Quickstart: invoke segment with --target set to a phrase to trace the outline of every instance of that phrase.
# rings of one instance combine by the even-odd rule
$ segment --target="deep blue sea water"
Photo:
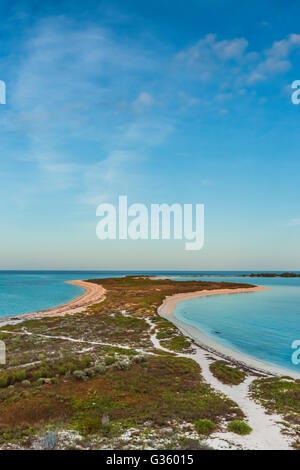
[[[69,301],[84,292],[82,288],[65,283],[66,280],[117,277],[129,274],[144,274],[165,276],[170,277],[190,274],[199,275],[207,274],[211,276],[199,280],[235,282],[269,286],[271,290],[253,293],[205,297],[200,299],[193,299],[179,303],[174,313],[179,319],[197,327],[211,337],[229,347],[262,361],[296,371],[300,373],[300,366],[293,365],[291,361],[292,350],[291,345],[294,340],[300,340],[300,278],[241,278],[233,276],[246,272],[215,271],[209,272],[200,271],[196,273],[177,271],[163,272],[153,271],[20,271],[0,271],[0,317],[15,315],[51,308]],[[178,281],[185,281],[200,278],[194,277],[174,277]],[[210,277],[214,275],[229,275],[233,277]]]

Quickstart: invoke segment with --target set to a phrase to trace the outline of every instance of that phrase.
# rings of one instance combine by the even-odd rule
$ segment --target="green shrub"
[[[55,375],[53,372],[49,367],[45,366],[42,367],[33,372],[33,377],[36,381],[37,380],[40,378],[50,378],[54,376]]]
[[[0,376],[0,388],[2,388],[7,387],[8,383],[8,375],[6,373],[2,373]]]
[[[252,428],[244,422],[239,420],[236,420],[229,422],[227,426],[228,430],[234,433],[241,435],[247,435],[251,433],[252,432]]]
[[[173,333],[173,331],[171,330],[164,330],[166,331],[161,331],[156,334],[156,338],[160,340],[161,339],[166,339],[171,337]]]
[[[195,428],[200,435],[206,435],[210,434],[217,429],[217,427],[215,423],[208,419],[199,419],[193,424],[195,424]]]
[[[1,374],[0,375],[0,388],[3,388],[13,384],[17,382],[21,382],[26,379],[27,376],[26,369],[22,369],[18,370],[15,370],[11,372],[5,372]]]
[[[183,352],[183,351],[188,349],[192,346],[190,340],[185,337],[181,335],[180,336],[176,336],[172,338],[169,340],[164,340],[162,344],[164,346],[173,351],[178,352]]]
[[[102,374],[100,373],[104,373],[106,369],[104,364],[99,362],[99,363],[96,364],[94,368],[96,372]]]
[[[118,361],[117,363],[116,361],[115,367],[119,370],[124,370],[129,369],[130,365],[130,364],[125,361]]]
[[[137,364],[142,363],[147,361],[147,359],[144,355],[140,354],[142,355],[138,355],[132,358],[131,361],[133,364]]]
[[[87,376],[86,373],[80,370],[75,370],[73,373],[73,374],[76,378],[78,380],[87,380]]]
[[[101,422],[100,418],[96,417],[84,417],[78,424],[78,428],[81,434],[95,434],[99,432],[101,427]]]
[[[300,422],[300,380],[285,379],[278,377],[272,377],[270,378],[266,378],[258,379],[253,382],[250,390],[251,396],[269,410],[283,415],[287,417],[290,416],[294,422]]]
[[[37,385],[41,385],[45,384],[45,378],[40,377],[37,381]]]
[[[12,383],[19,382],[21,382],[25,380],[27,376],[26,370],[25,369],[21,369],[19,370],[15,370],[12,374]]]
[[[210,370],[215,377],[223,383],[233,385],[238,385],[244,381],[246,376],[245,372],[238,369],[230,366],[224,361],[216,361],[210,365]]]
[[[180,438],[178,442],[174,444],[172,443],[170,450],[174,450],[174,448],[180,450],[213,450],[213,449],[203,442],[199,440],[183,437],[181,438]]]
[[[32,383],[28,380],[23,380],[22,383],[22,385],[26,386],[30,386],[31,384]]]
[[[105,365],[110,365],[116,362],[116,358],[112,356],[106,356],[104,362],[105,360]]]
[[[84,369],[90,366],[91,362],[91,356],[89,355],[87,355],[83,357],[79,362],[79,367],[80,369]]]

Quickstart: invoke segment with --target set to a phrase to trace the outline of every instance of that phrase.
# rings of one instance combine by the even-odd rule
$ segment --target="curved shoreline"
[[[296,372],[263,362],[245,354],[234,350],[228,347],[223,345],[216,340],[208,336],[196,327],[180,320],[174,315],[174,311],[178,302],[196,298],[199,298],[211,295],[233,294],[244,293],[250,293],[258,291],[269,290],[267,287],[258,286],[253,288],[227,289],[222,289],[207,291],[199,291],[188,293],[174,295],[165,298],[163,302],[159,307],[157,311],[160,316],[168,320],[176,326],[184,335],[189,337],[201,348],[222,358],[227,360],[233,364],[249,371],[255,374],[263,374],[281,376],[286,375],[298,379],[300,378],[300,373]]]
[[[64,304],[49,309],[28,313],[5,317],[0,317],[0,325],[13,321],[19,321],[34,318],[42,318],[52,316],[62,316],[68,314],[73,314],[82,312],[86,310],[86,308],[94,304],[102,302],[105,298],[106,290],[100,285],[82,280],[76,280],[72,281],[64,281],[67,283],[81,287],[86,290],[84,293],[72,300]]]

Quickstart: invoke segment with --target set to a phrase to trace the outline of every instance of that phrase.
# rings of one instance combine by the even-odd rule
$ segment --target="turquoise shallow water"
[[[83,288],[65,283],[68,280],[73,280],[109,277],[112,275],[107,273],[74,271],[70,272],[32,271],[0,271],[0,317],[22,314],[51,308],[65,303],[75,298],[84,292]],[[112,273],[113,276],[122,275],[117,273]]]
[[[40,310],[48,309],[67,302],[75,298],[84,292],[82,288],[65,283],[65,281],[72,280],[112,277],[117,277],[129,274],[143,274],[146,272],[134,271],[8,271],[0,270],[0,317],[28,313]],[[148,275],[162,274],[162,272],[152,271],[148,271]],[[167,274],[180,274],[180,271],[171,271]],[[203,275],[203,272],[198,273]]]
[[[211,277],[204,278],[194,277],[176,277],[177,282],[195,279],[202,280],[247,283],[272,287],[269,291],[258,292],[249,294],[241,294],[218,296],[189,300],[178,304],[175,313],[178,318],[198,328],[212,338],[229,347],[262,361],[288,369],[300,372],[300,366],[293,365],[291,361],[292,350],[291,345],[294,340],[300,340],[300,278],[267,278]],[[84,292],[82,288],[64,283],[67,280],[117,277],[129,274],[142,274],[168,276],[189,274],[185,272],[174,272],[164,273],[160,272],[80,271],[0,271],[0,317],[15,315],[51,308],[69,301]],[[231,274],[225,272],[213,272],[209,274]],[[235,272],[236,276],[245,272]],[[203,271],[196,274],[208,274]]]
[[[84,289],[74,285],[66,284],[65,281],[72,280],[112,277],[117,277],[129,274],[144,274],[138,271],[133,272],[131,271],[6,271],[2,270],[0,273],[0,317],[22,314],[52,308],[70,301],[83,293]],[[149,272],[149,274],[159,274],[159,272]],[[170,274],[180,274],[180,272],[170,272]]]
[[[300,366],[292,363],[291,356],[294,351],[291,347],[293,341],[300,340],[300,278],[274,278],[270,279],[262,278],[222,278],[230,282],[242,282],[270,287],[270,290],[246,294],[241,294],[213,296],[189,300],[178,303],[174,313],[177,318],[196,327],[217,341],[230,348],[255,358],[261,361],[300,373]],[[210,278],[206,280],[213,280],[220,281],[220,278]],[[183,281],[188,278],[176,278]]]

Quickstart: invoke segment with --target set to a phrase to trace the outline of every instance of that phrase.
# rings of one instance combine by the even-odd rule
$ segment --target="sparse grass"
[[[170,322],[162,317],[157,316],[152,318],[153,324],[154,322],[158,331],[156,337],[161,341],[161,345],[170,350],[176,352],[191,352],[191,341],[187,338],[181,334],[175,325]]]
[[[170,447],[171,450],[200,450],[198,451],[205,450],[213,450],[213,449],[203,442],[199,440],[187,438],[181,438],[176,441],[173,441],[171,446]]]
[[[59,376],[69,374],[73,372],[77,369],[85,369],[91,364],[91,357],[87,355],[80,358],[75,358],[68,356],[57,361],[43,361],[38,365],[19,369],[7,370],[0,372],[0,388],[4,388],[17,383],[26,381],[35,382],[41,379],[53,378]]]
[[[273,377],[271,378],[264,378],[255,380],[252,385],[251,392],[252,397],[257,400],[266,408],[270,411],[279,413],[285,416],[286,419],[296,424],[300,424],[300,380],[295,380],[288,377]]]
[[[233,385],[238,385],[244,381],[246,377],[246,373],[237,368],[229,366],[225,361],[216,361],[210,365],[210,370],[215,377],[223,383]]]
[[[103,286],[108,292],[105,302],[89,307],[87,312],[68,316],[26,320],[21,323],[0,328],[0,339],[6,342],[7,364],[0,369],[0,443],[19,442],[29,445],[32,438],[39,430],[50,425],[54,427],[67,426],[86,434],[112,435],[122,428],[134,425],[141,426],[148,420],[155,426],[165,426],[172,420],[194,422],[205,418],[219,424],[221,419],[235,419],[244,417],[240,409],[230,400],[214,391],[202,381],[200,367],[193,361],[153,349],[149,334],[149,326],[143,317],[151,316],[159,331],[158,335],[167,347],[175,351],[189,351],[190,341],[180,334],[175,326],[156,315],[156,309],[167,295],[204,289],[229,288],[228,283],[189,281],[183,283],[167,280],[151,280],[135,276],[116,279],[104,279],[92,281]],[[110,415],[110,425],[102,427],[101,418],[105,412]],[[158,356],[142,356],[134,348],[140,348]],[[96,345],[91,342],[105,342],[115,346]],[[232,289],[237,288],[242,284],[231,284]],[[77,342],[69,341],[65,338],[80,340]],[[122,314],[121,310],[126,310],[127,316]],[[120,348],[128,345],[130,349]]]
[[[156,426],[167,426],[168,422],[175,419],[195,422],[200,419],[210,419],[215,422],[219,422],[223,418],[229,419],[242,417],[242,413],[232,401],[217,393],[201,380],[200,367],[193,361],[186,358],[167,357],[150,357],[147,362],[133,364],[131,368],[125,371],[111,368],[103,375],[98,376],[87,381],[78,381],[74,387],[74,379],[61,381],[57,384],[41,386],[28,393],[27,388],[23,391],[10,391],[8,397],[1,400],[0,409],[0,429],[12,434],[17,426],[38,428],[42,425],[60,422],[80,430],[86,429],[88,433],[104,414],[108,414],[113,426],[119,423],[138,426],[149,420]]]
[[[131,314],[140,316],[149,315],[155,315],[158,307],[166,296],[180,293],[204,290],[228,288],[253,287],[253,286],[244,284],[220,282],[194,281],[179,282],[166,279],[152,279],[136,276],[127,276],[122,278],[102,279],[95,279],[90,282],[103,285],[107,292],[107,297],[105,301],[93,307],[94,312],[102,313],[107,311],[114,312],[123,309]]]
[[[230,422],[229,422],[227,426],[227,427],[229,431],[239,435],[247,435],[251,433],[252,432],[252,428],[244,422],[239,420],[234,420]]]
[[[182,335],[178,335],[168,340],[161,341],[161,345],[168,349],[169,349],[175,352],[186,352],[190,350],[191,346],[191,342],[189,339]]]

